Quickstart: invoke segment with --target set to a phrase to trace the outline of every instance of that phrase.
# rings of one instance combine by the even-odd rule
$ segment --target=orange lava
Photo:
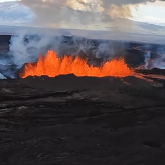
[[[72,56],[65,56],[59,59],[54,51],[48,51],[44,59],[41,55],[40,55],[37,62],[35,63],[28,63],[24,66],[23,70],[20,74],[20,78],[25,78],[29,76],[40,76],[45,75],[49,77],[54,77],[60,75],[73,74],[78,77],[82,76],[101,77],[109,76],[120,77],[124,77],[134,75],[134,70],[129,68],[126,63],[125,63],[123,58],[119,59],[114,59],[105,63],[103,63],[101,67],[96,67],[87,65],[87,60],[84,60],[78,57],[77,56],[74,60]]]

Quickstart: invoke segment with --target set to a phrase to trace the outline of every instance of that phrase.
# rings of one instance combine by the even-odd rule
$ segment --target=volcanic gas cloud
[[[45,75],[49,77],[54,77],[60,75],[74,74],[74,75],[79,77],[82,76],[103,77],[107,76],[122,77],[130,76],[134,74],[134,70],[128,67],[123,58],[118,59],[114,59],[110,61],[104,63],[99,67],[90,66],[87,64],[87,60],[83,59],[79,57],[73,58],[73,56],[66,56],[59,58],[57,56],[55,52],[53,51],[48,51],[44,59],[41,55],[40,55],[37,62],[35,63],[29,63],[25,64],[23,70],[20,74],[20,78],[25,78],[29,76],[40,76]]]

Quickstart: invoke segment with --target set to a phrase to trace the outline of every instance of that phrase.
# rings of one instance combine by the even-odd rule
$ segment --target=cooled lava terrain
[[[165,80],[155,78],[154,82],[142,79],[132,76],[122,78],[108,77],[77,77],[72,74],[67,75],[62,75],[52,78],[45,76],[20,78],[0,80],[0,98],[1,102],[0,107],[0,165],[55,165],[53,164],[62,165],[74,164],[81,165],[137,165],[164,165],[165,161],[164,155],[165,155],[165,90],[164,86]],[[140,70],[136,71],[148,75],[148,74],[163,75],[163,70],[154,70],[148,71]],[[137,59],[144,57],[134,56]],[[137,61],[132,59],[128,58],[131,61]],[[163,85],[156,85],[158,82]],[[135,52],[140,50],[134,50]]]

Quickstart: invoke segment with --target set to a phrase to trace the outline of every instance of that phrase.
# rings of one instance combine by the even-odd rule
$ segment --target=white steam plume
[[[156,46],[146,45],[144,48],[143,46],[137,49],[142,50],[140,51],[144,52],[144,65],[139,66],[137,69],[145,69],[150,70],[154,68],[163,69],[165,69],[165,46],[161,45],[163,46],[158,45]]]
[[[12,62],[19,68],[25,63],[30,62],[35,62],[40,54],[45,55],[48,50],[54,50],[57,54],[58,56],[65,55],[77,55],[82,52],[88,56],[89,58],[92,57],[100,58],[104,60],[108,60],[112,58],[116,55],[123,55],[125,46],[121,44],[119,45],[114,41],[92,40],[82,37],[70,36],[70,37],[58,35],[44,35],[40,33],[36,33],[35,31],[28,31],[24,32],[20,33],[22,34],[16,36],[12,36],[11,40],[10,41],[10,51],[13,56]]]
[[[149,51],[147,54],[146,52],[145,59],[145,63],[144,67],[142,66],[138,68],[143,69],[149,69],[150,70],[154,68],[163,69],[165,69],[165,54],[160,54],[159,57],[152,59]]]

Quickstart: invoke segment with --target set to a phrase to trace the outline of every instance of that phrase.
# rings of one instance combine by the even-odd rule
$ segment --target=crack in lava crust
[[[22,72],[20,72],[20,76],[21,78],[25,78],[29,76],[42,76],[44,75],[50,77],[55,77],[59,75],[63,75],[72,74],[79,77],[81,76],[102,77],[110,76],[119,77],[125,77],[134,75],[134,70],[128,67],[123,58],[118,59],[114,59],[110,61],[103,63],[101,67],[96,67],[87,65],[87,60],[81,59],[81,58],[77,56],[74,60],[72,56],[65,56],[61,58],[58,58],[55,52],[50,50],[51,51],[48,51],[44,59],[41,55],[40,55],[37,62],[35,63],[29,63],[25,64],[25,65]]]

